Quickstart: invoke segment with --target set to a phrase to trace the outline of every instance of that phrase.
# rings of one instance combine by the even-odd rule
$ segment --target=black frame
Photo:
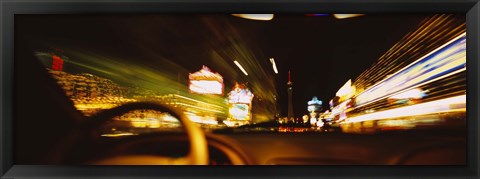
[[[1,0],[0,5],[1,14],[0,27],[1,80],[0,84],[1,96],[1,120],[0,175],[4,178],[24,178],[28,177],[49,178],[57,177],[66,178],[100,177],[104,178],[133,177],[146,177],[165,178],[180,177],[184,178],[195,177],[209,178],[214,177],[226,178],[237,177],[265,177],[269,178],[288,177],[343,177],[347,178],[358,177],[445,177],[478,178],[480,174],[478,169],[479,155],[479,138],[478,121],[480,117],[478,112],[480,104],[479,98],[479,63],[480,5],[479,0],[244,0],[240,1],[214,0],[201,0],[201,2],[193,0],[117,0],[109,1],[101,0],[97,1],[83,0],[42,0],[38,1],[20,0]],[[468,158],[466,166],[301,166],[219,166],[212,167],[206,166],[148,166],[139,167],[127,166],[114,167],[110,166],[53,166],[31,165],[14,165],[13,156],[13,100],[13,74],[14,14],[75,14],[124,13],[240,13],[311,13],[318,12],[327,13],[331,12],[340,13],[465,13],[467,24],[467,96]]]

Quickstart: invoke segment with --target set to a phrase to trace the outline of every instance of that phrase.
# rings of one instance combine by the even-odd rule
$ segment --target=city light
[[[444,41],[450,41],[451,37],[458,36],[465,32],[465,23],[460,24],[452,18],[452,15],[443,14],[441,15],[436,15],[433,17],[428,19],[421,27],[405,36],[384,54],[379,59],[377,63],[371,68],[359,75],[353,84],[361,89],[366,89],[370,87],[374,84],[377,84],[385,80],[387,75],[395,75],[395,72],[399,72],[406,68],[404,65],[399,65],[402,63],[388,63],[394,61],[416,61],[422,59],[422,56],[429,56],[434,50],[430,53],[426,55],[423,53],[418,53],[418,51],[422,51],[426,48],[423,44],[431,44],[427,47],[435,47],[437,42]],[[441,48],[447,45],[448,43],[440,47]]]
[[[233,119],[240,120],[248,120],[250,115],[250,110],[251,110],[247,104],[232,104],[229,110],[229,112],[231,115]]]
[[[240,62],[235,61],[234,62],[247,77],[248,75],[248,74],[245,70],[239,63]]]
[[[228,95],[229,110],[229,116],[230,120],[239,120],[250,121],[251,117],[251,110],[252,100],[254,96],[253,94],[246,86],[236,83],[232,90]]]
[[[357,96],[357,103],[360,107],[379,100],[383,98],[397,94],[413,88],[418,88],[419,86],[434,82],[452,75],[465,71],[466,69],[465,65],[466,61],[466,35],[465,33],[438,48],[397,72],[381,81],[372,87],[364,91]]]
[[[278,74],[278,72],[275,61],[273,58],[270,58],[270,61],[272,64],[273,69],[276,74]]]
[[[351,79],[350,79],[336,92],[336,96],[342,97],[345,98],[347,98],[354,94],[354,88],[351,86],[352,82],[351,84]]]
[[[466,95],[462,95],[453,97],[419,104],[382,111],[368,114],[354,117],[346,119],[346,123],[360,122],[363,121],[375,120],[391,118],[395,118],[412,116],[423,115],[427,114],[449,112],[460,111],[464,111],[466,108]]]
[[[220,74],[212,72],[208,67],[204,66],[203,65],[202,69],[194,73],[189,74],[189,81],[190,79],[189,89],[191,93],[208,94],[219,94],[219,95],[223,94],[223,78]]]
[[[100,136],[107,137],[119,137],[126,136],[139,135],[137,134],[127,132],[123,133],[119,133],[109,134],[103,134]]]
[[[213,116],[201,116],[191,113],[185,113],[188,118],[192,121],[198,123],[207,124],[216,125],[217,123],[217,118]]]
[[[411,98],[416,99],[420,99],[424,97],[425,96],[425,92],[420,89],[416,88],[415,89],[409,90],[405,92],[389,97],[391,99],[409,99]]]
[[[234,16],[247,19],[256,20],[261,20],[265,21],[272,20],[274,16],[274,14],[231,14]]]
[[[200,80],[198,81],[191,81],[189,87],[190,91],[193,91],[197,93],[204,94],[221,94],[223,93],[222,88],[223,90],[223,86],[222,83],[216,81],[212,81]]]

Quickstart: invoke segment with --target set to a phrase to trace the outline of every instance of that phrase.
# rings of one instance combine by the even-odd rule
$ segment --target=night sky
[[[15,40],[27,44],[34,50],[44,51],[52,47],[66,49],[67,56],[75,59],[74,55],[68,55],[68,50],[96,54],[119,60],[148,65],[159,70],[177,70],[183,83],[189,73],[199,70],[203,64],[224,76],[227,89],[233,86],[234,81],[249,81],[232,62],[238,60],[248,66],[248,62],[252,60],[263,67],[263,74],[267,74],[275,83],[282,115],[287,114],[287,91],[286,87],[288,70],[291,70],[293,85],[294,111],[297,118],[306,113],[306,104],[314,95],[326,103],[335,96],[336,91],[348,80],[353,79],[373,64],[376,60],[405,35],[415,29],[429,15],[415,14],[406,15],[382,14],[368,15],[347,19],[337,19],[332,16],[308,16],[300,14],[277,14],[272,21],[259,21],[244,19],[228,15],[205,15],[173,14],[167,15],[146,14],[142,15],[15,15]],[[278,75],[274,74],[269,61],[270,56],[274,58],[279,71]],[[165,61],[179,65],[182,69],[165,69]],[[220,64],[215,58],[229,59],[235,57]],[[260,75],[254,80],[262,80]]]

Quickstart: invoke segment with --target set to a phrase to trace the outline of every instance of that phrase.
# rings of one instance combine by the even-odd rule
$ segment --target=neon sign
[[[224,86],[223,82],[223,78],[220,74],[216,73],[213,73],[208,67],[204,66],[203,66],[201,70],[194,73],[189,74],[189,90],[191,93],[208,94],[216,94],[223,95],[223,90]]]

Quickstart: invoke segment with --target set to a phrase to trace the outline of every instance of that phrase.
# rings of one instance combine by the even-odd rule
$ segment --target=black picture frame
[[[256,178],[260,177],[273,178],[285,177],[290,178],[340,178],[380,178],[389,177],[410,178],[414,177],[421,178],[431,177],[450,178],[476,178],[480,177],[479,166],[479,135],[478,124],[480,103],[479,98],[479,63],[480,5],[479,0],[244,0],[240,1],[218,0],[116,0],[109,1],[105,0],[96,1],[84,0],[41,0],[37,1],[27,0],[1,0],[0,5],[1,18],[0,23],[1,84],[1,121],[0,171],[2,178],[26,178],[30,177],[41,178],[78,178],[91,177],[114,178],[124,177],[131,178],[145,178],[149,177],[162,178],[172,178],[176,177],[189,178],[244,178],[249,177]],[[15,165],[13,159],[13,106],[13,95],[14,27],[14,15],[19,14],[91,14],[114,13],[228,13],[309,13],[316,12],[329,13],[333,12],[338,13],[465,13],[467,24],[467,97],[468,157],[467,166],[214,166],[136,166],[65,166],[31,165]]]

